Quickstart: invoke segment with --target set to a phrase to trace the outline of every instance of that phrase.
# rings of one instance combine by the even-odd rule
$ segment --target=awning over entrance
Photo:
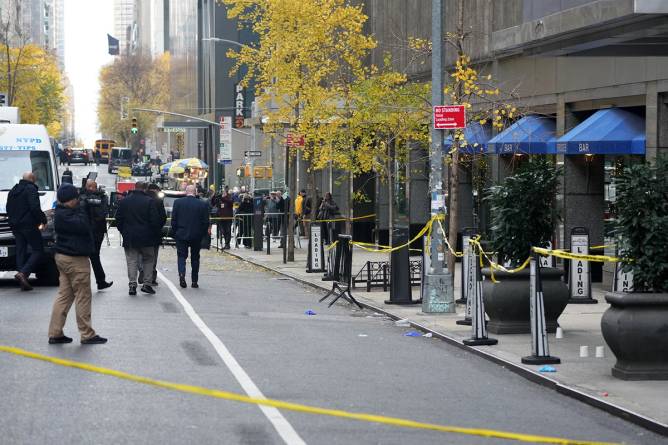
[[[488,141],[487,148],[488,153],[507,154],[556,154],[556,148],[555,143],[556,139],[555,132],[556,126],[555,119],[548,117],[534,115],[530,115],[519,120]]]
[[[557,152],[570,155],[587,154],[608,154],[612,155],[645,154],[645,120],[641,117],[628,111],[618,108],[611,108],[598,111],[556,141]]]
[[[460,145],[459,150],[460,153],[471,154],[482,154],[485,152],[484,148],[491,137],[491,130],[490,126],[482,125],[478,122],[474,122],[467,125],[467,126],[463,133],[466,145]],[[444,139],[444,149],[449,151],[453,144],[453,135],[451,134]]]

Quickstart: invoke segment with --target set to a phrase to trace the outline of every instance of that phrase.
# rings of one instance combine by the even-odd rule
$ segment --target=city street
[[[20,292],[8,272],[0,282],[0,344],[152,378],[316,406],[405,418],[439,424],[586,440],[634,444],[660,444],[665,440],[643,429],[530,382],[498,366],[433,338],[404,336],[412,329],[399,327],[384,316],[340,304],[330,308],[318,303],[319,292],[214,251],[205,251],[199,289],[177,289],[176,258],[173,247],[161,248],[159,264],[160,277],[156,295],[128,296],[124,257],[117,231],[112,231],[101,258],[114,287],[93,294],[93,327],[110,341],[104,346],[80,346],[72,311],[65,332],[76,340],[70,345],[48,345],[46,331],[56,288],[38,287],[33,292]],[[0,432],[3,443],[185,443],[265,444],[282,443],[349,444],[455,443],[460,444],[512,443],[507,441],[374,424],[259,407],[197,395],[185,394],[0,352]],[[111,188],[115,179],[100,167],[100,182]],[[76,179],[86,175],[88,167],[72,167]]]

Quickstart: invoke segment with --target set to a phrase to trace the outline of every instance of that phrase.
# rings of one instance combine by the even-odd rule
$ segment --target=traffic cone
[[[530,318],[532,342],[532,355],[528,356],[522,357],[521,362],[525,364],[535,365],[550,364],[559,364],[560,360],[558,357],[550,356],[546,328],[544,310],[544,304],[542,286],[540,275],[540,262],[537,254],[533,252],[530,262]]]
[[[497,344],[499,340],[492,338],[488,338],[486,329],[485,314],[483,298],[483,285],[479,262],[474,260],[473,263],[473,271],[475,278],[474,286],[472,290],[472,294],[468,294],[468,300],[471,302],[472,338],[463,340],[463,343],[468,346],[491,345]]]

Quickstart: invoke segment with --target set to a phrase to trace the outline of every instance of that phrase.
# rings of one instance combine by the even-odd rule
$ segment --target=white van
[[[59,178],[54,154],[46,128],[41,125],[19,124],[0,124],[0,271],[16,271],[15,240],[9,225],[6,212],[7,196],[12,187],[18,183],[25,171],[32,171],[35,175],[42,209],[47,216],[48,222],[47,226],[42,232],[47,260],[42,263],[36,273],[38,280],[44,284],[58,284],[58,274],[53,257],[53,246],[55,239],[55,234],[53,224],[53,215],[56,204],[56,193],[59,183]]]

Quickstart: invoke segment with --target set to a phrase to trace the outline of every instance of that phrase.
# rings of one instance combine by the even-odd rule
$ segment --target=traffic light
[[[138,133],[137,118],[132,117],[132,125],[131,132],[132,134],[136,134]]]

